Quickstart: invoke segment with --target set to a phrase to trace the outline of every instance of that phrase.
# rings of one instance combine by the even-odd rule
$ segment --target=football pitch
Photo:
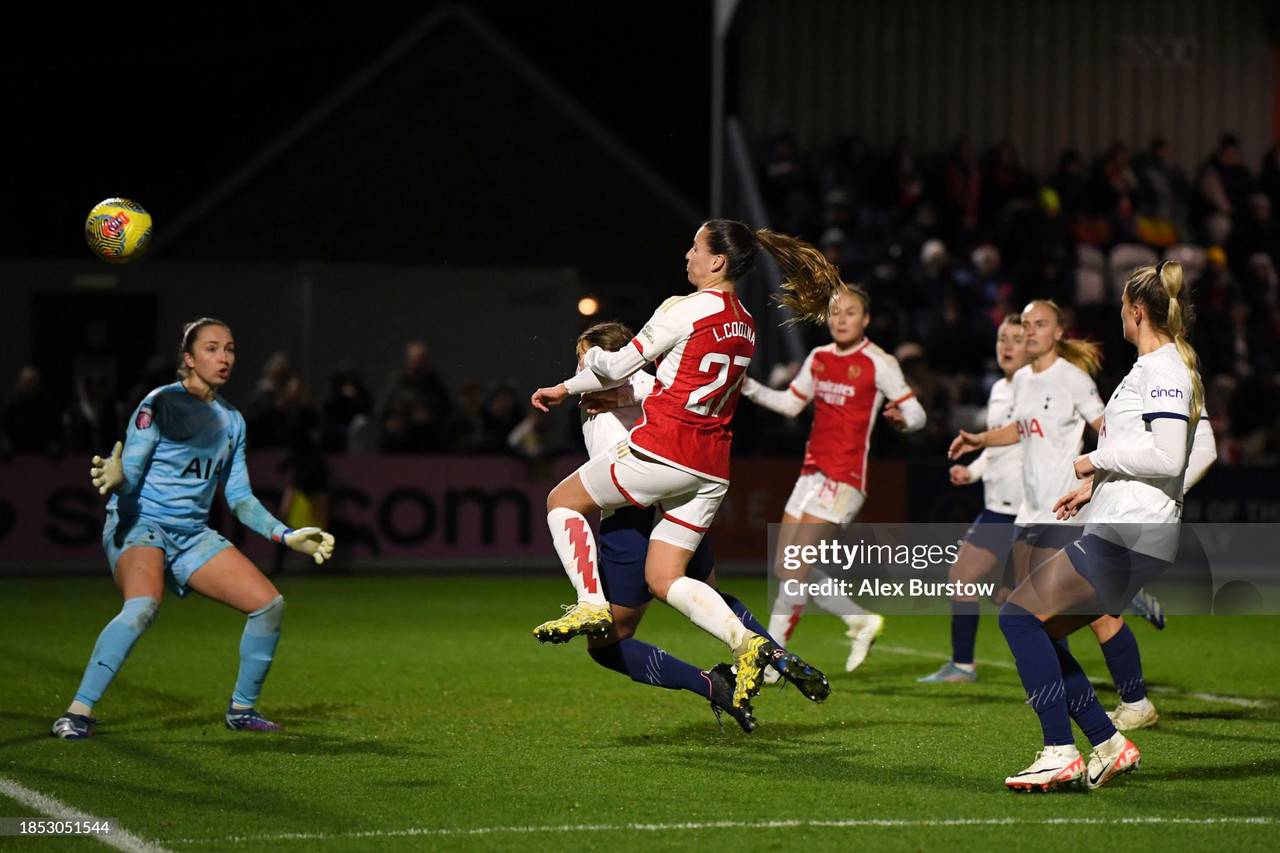
[[[887,850],[1027,848],[1276,850],[1280,824],[1280,617],[1173,616],[1163,633],[1135,623],[1161,725],[1131,736],[1143,753],[1141,769],[1091,793],[1013,794],[1002,779],[1031,762],[1040,733],[993,617],[984,615],[978,639],[979,682],[961,685],[915,683],[947,657],[947,617],[892,616],[866,663],[853,675],[842,672],[847,648],[840,620],[815,613],[802,620],[790,647],[829,674],[833,694],[820,706],[791,689],[766,688],[755,702],[758,727],[748,736],[726,717],[722,732],[704,699],[636,684],[591,662],[580,639],[564,646],[539,646],[530,631],[571,595],[562,576],[308,576],[297,572],[276,579],[287,601],[283,638],[259,708],[286,727],[276,735],[227,731],[221,719],[235,676],[243,616],[202,599],[165,597],[159,616],[94,714],[103,721],[89,741],[65,742],[47,737],[50,723],[68,704],[99,630],[120,608],[115,586],[104,579],[0,579],[0,818],[88,816],[116,819],[124,832],[109,839],[0,837],[3,850],[139,850],[202,851],[597,850]],[[704,668],[728,657],[726,648],[662,604],[653,605],[638,635]],[[1071,642],[1108,708],[1116,703],[1096,641],[1086,631]],[[728,578],[722,585],[761,613],[765,607],[764,579]]]

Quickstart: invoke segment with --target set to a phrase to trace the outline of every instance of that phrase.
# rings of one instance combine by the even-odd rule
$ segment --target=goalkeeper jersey
[[[107,505],[122,516],[141,516],[178,530],[193,530],[206,527],[216,490],[221,483],[228,504],[238,519],[263,536],[279,541],[288,528],[263,507],[251,491],[245,459],[246,422],[239,411],[219,397],[208,403],[189,393],[180,381],[151,390],[134,411],[129,423],[123,454],[124,480]]]

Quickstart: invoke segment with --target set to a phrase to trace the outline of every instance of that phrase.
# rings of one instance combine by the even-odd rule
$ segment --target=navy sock
[[[976,637],[978,628],[980,606],[978,602],[964,601],[952,601],[951,631],[952,661],[961,664],[974,664]]]
[[[1038,715],[1047,747],[1074,744],[1063,676],[1057,648],[1044,630],[1043,623],[1032,614],[1014,604],[1007,602],[1000,609],[998,623],[1014,656],[1017,670],[1028,697],[1027,702]]]
[[[766,629],[740,600],[729,594],[721,591],[719,594],[732,611],[743,623],[748,629],[767,638],[776,646],[783,648],[782,644],[769,634]]]
[[[1138,644],[1128,624],[1123,624],[1119,632],[1108,641],[1101,643],[1104,658],[1114,682],[1116,691],[1124,702],[1135,703],[1145,699],[1147,694]]]
[[[598,664],[628,676],[635,682],[671,689],[685,689],[707,699],[710,695],[710,682],[701,670],[655,646],[633,638],[629,638],[607,646],[588,648],[589,654]]]
[[[1097,698],[1087,676],[1079,664],[1063,644],[1054,643],[1063,677],[1069,713],[1092,744],[1096,746],[1108,740],[1116,731]]]

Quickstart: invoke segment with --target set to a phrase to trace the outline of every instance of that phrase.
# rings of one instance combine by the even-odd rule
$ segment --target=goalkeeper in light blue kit
[[[191,590],[248,614],[241,642],[239,675],[224,719],[229,729],[270,732],[282,728],[254,709],[279,641],[284,600],[273,584],[228,540],[206,525],[219,483],[232,512],[246,527],[323,562],[333,554],[334,537],[316,527],[291,530],[270,514],[252,494],[245,462],[245,420],[237,410],[216,395],[229,378],[235,359],[234,341],[227,325],[209,317],[186,324],[179,353],[178,381],[152,390],[134,411],[123,447],[118,441],[110,458],[94,457],[91,475],[101,494],[111,493],[102,542],[124,601],[121,612],[101,631],[72,704],[53,724],[51,735],[66,739],[89,738],[94,704],[101,699],[138,639],[153,622],[165,585],[182,598]]]

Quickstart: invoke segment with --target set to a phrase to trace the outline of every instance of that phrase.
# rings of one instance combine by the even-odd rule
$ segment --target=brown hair
[[[577,338],[578,347],[585,343],[589,347],[598,346],[605,351],[617,351],[623,348],[634,338],[634,334],[629,327],[619,321],[608,321],[595,324],[584,330]]]
[[[1093,341],[1063,338],[1056,343],[1056,351],[1059,356],[1092,377],[1098,373],[1101,367],[1102,358],[1100,345]],[[1035,305],[1045,306],[1053,312],[1057,324],[1062,327],[1061,308],[1052,299],[1036,299],[1028,303],[1028,308]]]
[[[862,305],[864,313],[870,313],[871,305],[869,295],[866,290],[859,285],[846,283],[841,281],[833,291],[831,297],[832,305],[841,296],[847,296],[858,299]]]
[[[220,326],[229,330],[229,326],[222,321],[209,317],[204,317],[185,324],[183,331],[183,335],[178,352],[177,376],[181,380],[186,379],[192,371],[185,365],[184,354],[194,354],[194,346],[200,330],[207,326]]]
[[[1136,268],[1127,279],[1124,291],[1131,305],[1143,304],[1153,327],[1171,337],[1191,375],[1193,388],[1191,411],[1191,425],[1195,425],[1199,418],[1204,399],[1204,389],[1197,354],[1187,339],[1194,320],[1194,311],[1184,279],[1182,266],[1177,261],[1163,261],[1157,265]]]

